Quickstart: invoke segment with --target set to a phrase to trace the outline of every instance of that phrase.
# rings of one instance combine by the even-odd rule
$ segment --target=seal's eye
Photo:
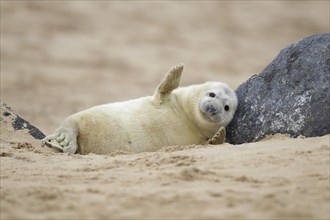
[[[217,95],[216,94],[212,92],[208,94],[210,95],[209,96],[213,98]]]
[[[224,109],[225,111],[229,111],[229,106],[227,105],[225,105]]]

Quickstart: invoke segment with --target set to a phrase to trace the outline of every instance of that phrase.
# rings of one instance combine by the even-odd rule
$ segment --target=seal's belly
[[[192,126],[186,118],[183,118],[182,114],[177,114],[175,109],[164,106],[156,108],[146,100],[141,99],[122,103],[117,103],[99,106],[87,110],[73,115],[79,124],[79,134],[77,138],[80,152],[84,154],[91,152],[99,154],[104,154],[112,152],[116,150],[121,150],[133,152],[154,151],[166,146],[180,145],[199,144],[203,143],[204,139],[200,135],[198,131]]]

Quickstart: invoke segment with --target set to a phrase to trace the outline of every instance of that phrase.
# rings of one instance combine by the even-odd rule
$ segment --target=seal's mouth
[[[221,114],[218,107],[215,106],[211,104],[207,104],[209,105],[206,105],[201,108],[201,112],[204,117],[205,118],[209,121],[214,122],[220,122],[221,120]]]

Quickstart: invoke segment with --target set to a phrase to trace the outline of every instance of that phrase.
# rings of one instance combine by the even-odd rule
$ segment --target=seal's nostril
[[[212,105],[208,105],[206,108],[206,111],[212,114],[216,114],[217,113],[217,109]]]

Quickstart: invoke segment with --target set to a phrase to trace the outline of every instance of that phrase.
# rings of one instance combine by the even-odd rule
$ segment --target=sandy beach
[[[329,32],[329,1],[208,1],[204,2],[192,1],[123,2],[111,1],[1,1],[1,101],[5,102],[19,115],[38,128],[47,135],[54,131],[64,118],[71,114],[98,104],[132,99],[151,94],[170,67],[181,62],[185,64],[181,86],[210,81],[224,81],[234,89],[250,77],[261,72],[277,55],[281,49],[305,37],[319,33]],[[106,155],[70,155],[57,152],[49,148],[40,148],[40,141],[33,138],[24,130],[14,131],[11,125],[11,117],[4,117],[1,111],[0,160],[1,169],[0,200],[0,219],[230,219],[330,219],[329,175],[330,135],[310,138],[300,137],[293,139],[284,134],[270,136],[259,142],[239,145],[173,146],[164,148],[158,151],[135,154],[121,151]]]

